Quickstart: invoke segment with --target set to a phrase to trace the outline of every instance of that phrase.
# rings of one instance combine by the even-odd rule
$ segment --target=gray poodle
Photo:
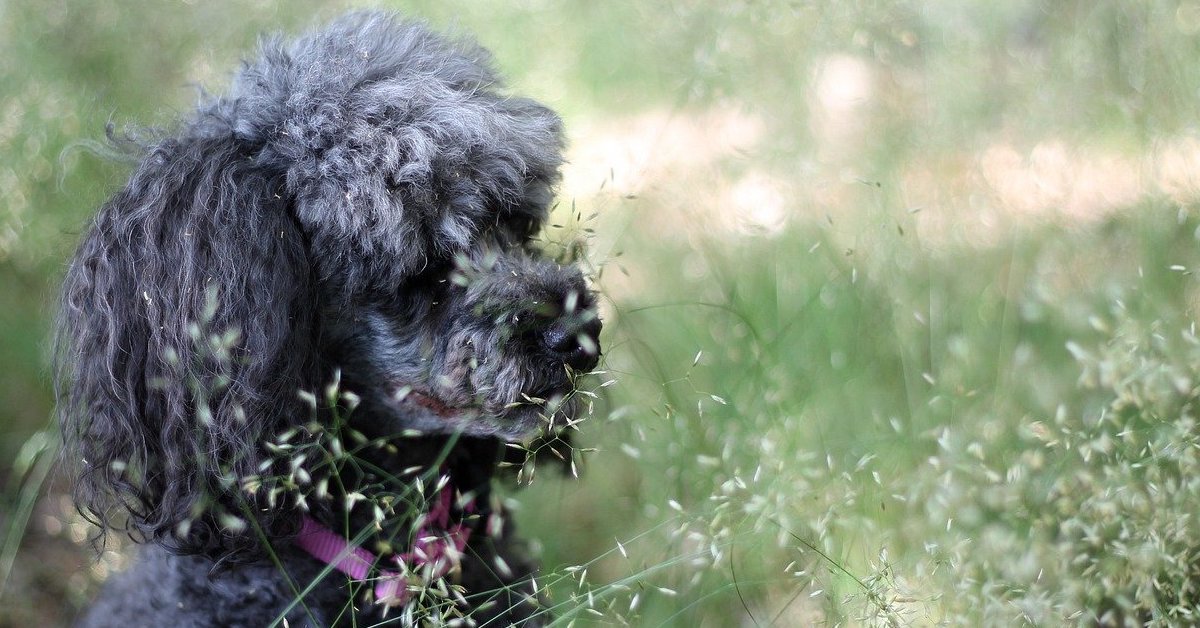
[[[511,445],[541,433],[546,446],[562,448],[555,435],[576,419],[576,378],[598,364],[600,320],[580,270],[555,263],[533,246],[561,175],[561,120],[542,104],[505,94],[484,49],[381,12],[353,13],[290,44],[270,39],[238,73],[227,96],[208,98],[175,132],[148,139],[113,138],[141,160],[125,186],[99,210],[66,274],[58,333],[60,421],[80,509],[104,531],[122,530],[144,545],[131,568],[111,578],[79,623],[86,626],[315,626],[454,621],[490,626],[547,621],[534,582],[536,567],[523,553],[491,484]]]

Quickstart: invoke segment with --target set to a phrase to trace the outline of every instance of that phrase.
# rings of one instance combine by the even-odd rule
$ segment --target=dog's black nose
[[[549,352],[577,371],[590,371],[597,365],[600,353],[599,336],[602,326],[600,319],[593,313],[588,313],[586,321],[573,321],[570,316],[563,317],[546,327],[542,333],[542,344]]]

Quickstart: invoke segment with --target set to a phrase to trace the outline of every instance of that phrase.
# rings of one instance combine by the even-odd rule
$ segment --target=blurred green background
[[[385,2],[436,26],[470,32],[492,50],[513,88],[561,112],[572,143],[552,240],[585,239],[604,301],[606,362],[579,445],[590,449],[579,481],[541,470],[530,487],[513,493],[523,530],[542,551],[544,585],[563,623],[656,625],[1192,624],[1200,597],[1200,437],[1195,422],[1200,353],[1196,332],[1200,173],[1200,3],[1151,0],[610,2]],[[167,126],[196,102],[198,85],[218,92],[262,32],[302,30],[352,6],[336,2],[0,1],[0,462],[0,530],[0,626],[63,625],[120,558],[111,552],[97,560],[82,543],[87,533],[55,476],[47,357],[56,286],[79,235],[97,206],[120,185],[129,166],[105,156],[104,125]]]

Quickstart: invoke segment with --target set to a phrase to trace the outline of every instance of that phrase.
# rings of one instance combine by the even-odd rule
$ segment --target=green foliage
[[[1198,223],[1165,203],[1140,206],[1137,222],[1124,218],[1069,232],[1053,228],[1022,231],[993,249],[954,249],[923,257],[924,245],[893,232],[872,239],[872,259],[857,261],[830,244],[837,229],[795,229],[772,241],[703,252],[713,273],[688,279],[688,262],[658,266],[656,306],[621,308],[613,353],[625,352],[610,402],[617,406],[608,425],[593,430],[600,451],[585,468],[586,496],[536,492],[522,498],[536,527],[553,504],[589,534],[562,539],[546,532],[547,554],[600,557],[568,571],[596,578],[549,580],[558,600],[594,608],[608,620],[724,625],[741,619],[893,625],[945,622],[958,625],[1190,623],[1197,597],[1195,400],[1200,379],[1200,349],[1188,314]],[[802,264],[781,264],[779,251],[810,251]],[[1097,251],[1123,251],[1122,260],[1102,262]]]

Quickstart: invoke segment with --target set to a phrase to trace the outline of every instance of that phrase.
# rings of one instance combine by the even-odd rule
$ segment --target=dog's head
[[[364,396],[360,414],[380,423],[363,429],[391,432],[453,433],[519,439],[551,424],[558,415],[573,415],[575,399],[571,396],[575,375],[590,371],[597,363],[600,322],[581,274],[522,250],[506,250],[494,244],[458,258],[449,270],[441,267],[413,279],[393,294],[371,300],[331,326],[331,337],[350,388]]]
[[[60,415],[68,452],[82,465],[76,493],[81,505],[107,524],[114,503],[140,534],[186,551],[224,552],[239,544],[239,533],[213,513],[246,514],[236,481],[263,465],[262,440],[310,418],[299,391],[317,391],[340,372],[347,388],[363,401],[350,420],[362,432],[379,436],[422,432],[520,440],[572,409],[573,377],[596,366],[600,323],[581,273],[543,258],[530,243],[545,221],[562,159],[561,120],[543,105],[505,94],[484,50],[469,42],[446,39],[386,14],[360,12],[294,42],[266,41],[259,59],[242,67],[228,95],[207,101],[177,134],[148,145],[128,184],[102,208],[66,274],[60,323]],[[271,525],[274,513],[259,510],[260,523]]]

